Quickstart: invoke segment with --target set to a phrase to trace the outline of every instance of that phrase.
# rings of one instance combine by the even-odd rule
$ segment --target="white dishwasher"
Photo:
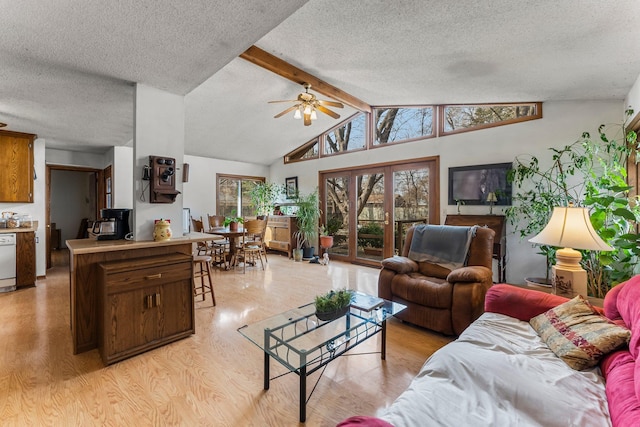
[[[16,233],[9,233],[7,234],[0,234],[0,293],[14,291],[16,288]]]

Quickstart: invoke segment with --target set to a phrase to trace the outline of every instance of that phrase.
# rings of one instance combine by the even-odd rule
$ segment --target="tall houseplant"
[[[312,241],[316,235],[318,228],[318,223],[321,213],[319,206],[319,201],[317,189],[307,195],[299,194],[296,200],[296,204],[298,208],[296,215],[298,229],[295,233],[295,237],[297,241],[297,249],[305,249],[305,252],[311,251],[311,254],[306,254],[305,258],[309,258],[313,255],[314,247],[310,246]]]
[[[262,182],[257,184],[250,190],[249,194],[251,202],[258,216],[267,216],[273,213],[276,201],[280,195],[284,192],[284,187],[274,183]]]
[[[637,135],[622,124],[614,137],[607,136],[613,129],[601,124],[598,129],[598,138],[593,138],[585,131],[577,141],[560,149],[549,148],[551,166],[546,168],[540,165],[549,163],[541,160],[534,156],[518,156],[514,162],[514,167],[509,176],[516,190],[513,199],[513,205],[506,212],[506,216],[522,238],[535,235],[542,230],[547,223],[555,206],[567,206],[571,203],[589,208],[592,224],[598,235],[616,250],[609,252],[583,251],[583,266],[587,272],[589,294],[602,298],[611,287],[639,272],[638,262],[640,255],[639,243],[640,237],[635,230],[635,225],[640,218],[640,209],[637,196],[631,194],[632,187],[627,184],[626,163],[629,155],[637,151]],[[541,253],[547,256],[548,264],[554,259],[555,248],[541,245]],[[633,114],[632,110],[626,110],[627,119]]]

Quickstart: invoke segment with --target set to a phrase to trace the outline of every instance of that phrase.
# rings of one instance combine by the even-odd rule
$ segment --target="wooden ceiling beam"
[[[240,57],[259,66],[298,84],[302,85],[305,83],[311,84],[311,90],[332,98],[363,112],[371,113],[372,109],[370,105],[359,99],[308,73],[265,51],[255,46],[252,46],[241,54]]]

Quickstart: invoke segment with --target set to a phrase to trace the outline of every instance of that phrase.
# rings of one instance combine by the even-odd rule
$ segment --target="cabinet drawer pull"
[[[161,305],[161,300],[160,293],[156,293],[155,296],[155,306],[158,307]]]
[[[145,276],[146,281],[147,280],[158,279],[162,277],[162,273],[159,273],[157,274]]]
[[[152,300],[152,296],[151,295],[147,295],[146,297],[145,295],[145,308],[148,309],[152,308],[153,306]]]

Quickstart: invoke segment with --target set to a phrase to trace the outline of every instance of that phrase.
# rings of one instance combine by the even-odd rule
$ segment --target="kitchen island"
[[[100,316],[105,309],[106,299],[105,292],[101,292],[105,270],[120,262],[128,262],[138,266],[140,280],[154,279],[160,275],[151,274],[149,264],[155,257],[160,265],[166,260],[176,260],[182,254],[183,261],[192,255],[194,242],[214,240],[220,237],[199,233],[192,233],[188,235],[161,242],[149,241],[107,240],[101,241],[90,239],[67,240],[66,244],[70,252],[70,320],[74,355],[97,348],[107,338],[101,330],[101,326],[105,326]],[[130,287],[137,278],[135,269],[129,269],[117,286]],[[141,301],[136,310],[145,310],[158,303],[154,296],[153,301]],[[191,313],[185,313],[183,317],[193,316],[193,296],[189,295]],[[131,330],[139,325],[131,324]],[[163,303],[170,304],[172,300],[167,300]],[[189,332],[193,334],[193,323]],[[189,290],[191,285],[191,278],[189,277]],[[160,300],[160,294],[156,299]]]

